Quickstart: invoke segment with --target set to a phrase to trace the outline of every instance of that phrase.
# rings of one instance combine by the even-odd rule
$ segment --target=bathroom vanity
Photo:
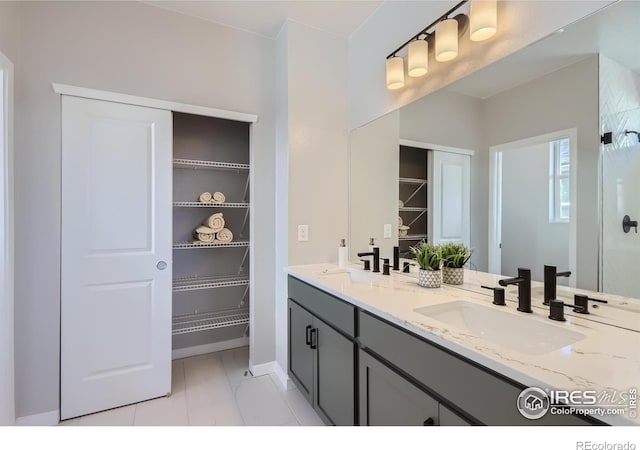
[[[526,419],[517,409],[517,398],[525,388],[627,392],[640,382],[640,333],[572,316],[566,322],[556,323],[547,319],[548,309],[534,306],[534,314],[518,313],[512,300],[505,306],[491,305],[491,296],[450,286],[434,289],[422,289],[410,275],[397,273],[387,276],[366,272],[354,265],[340,270],[335,263],[288,267],[289,375],[327,424],[344,425],[626,425],[640,424],[631,414],[594,417],[576,414],[547,414],[536,420]]]

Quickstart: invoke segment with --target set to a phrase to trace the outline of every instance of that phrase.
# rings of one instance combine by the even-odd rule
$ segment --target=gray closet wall
[[[173,191],[173,238],[174,242],[173,259],[173,350],[221,342],[248,336],[249,280],[249,244],[250,240],[249,217],[249,124],[230,120],[173,112],[173,148],[174,156]],[[193,241],[192,231],[211,215],[218,212],[224,213],[225,225],[234,234],[232,246],[215,245],[199,245],[183,248]],[[200,193],[221,191],[227,197],[224,205],[204,207],[198,204]],[[235,167],[214,167],[208,163],[229,163]],[[188,160],[194,163],[180,163],[180,160]],[[191,205],[185,205],[181,202],[195,202]]]

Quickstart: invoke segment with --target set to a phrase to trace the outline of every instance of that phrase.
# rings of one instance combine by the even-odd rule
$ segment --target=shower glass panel
[[[640,236],[633,224],[640,220],[640,136],[635,132],[640,132],[640,108],[602,115],[602,130],[612,132],[612,144],[601,144],[602,158],[602,269],[601,291],[631,297],[640,298],[640,285],[637,276],[640,265]]]

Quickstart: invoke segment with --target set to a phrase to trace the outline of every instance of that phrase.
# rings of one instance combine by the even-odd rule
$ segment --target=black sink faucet
[[[531,270],[524,268],[518,268],[518,277],[499,280],[499,284],[504,287],[505,286],[516,284],[518,285],[518,306],[517,310],[526,313],[532,313],[531,304]]]
[[[380,272],[380,251],[378,247],[374,247],[372,252],[357,253],[357,257],[373,256],[373,272]]]
[[[557,272],[557,268],[554,266],[544,265],[544,298],[543,305],[549,305],[550,300],[556,299],[557,277],[569,277],[572,273],[569,271],[561,272]]]

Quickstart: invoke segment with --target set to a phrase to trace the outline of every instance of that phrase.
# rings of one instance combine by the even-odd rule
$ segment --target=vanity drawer
[[[506,379],[472,362],[457,356],[376,317],[363,311],[359,311],[359,340],[362,346],[382,358],[420,383],[429,391],[440,397],[442,401],[455,406],[480,422],[489,425],[591,425],[586,419],[576,416],[555,416],[548,414],[539,420],[530,420],[523,417],[516,408],[517,397],[525,387]]]
[[[332,325],[351,337],[355,337],[355,326],[356,310],[354,306],[324,292],[289,275],[288,280],[288,297],[306,309],[319,318]]]

